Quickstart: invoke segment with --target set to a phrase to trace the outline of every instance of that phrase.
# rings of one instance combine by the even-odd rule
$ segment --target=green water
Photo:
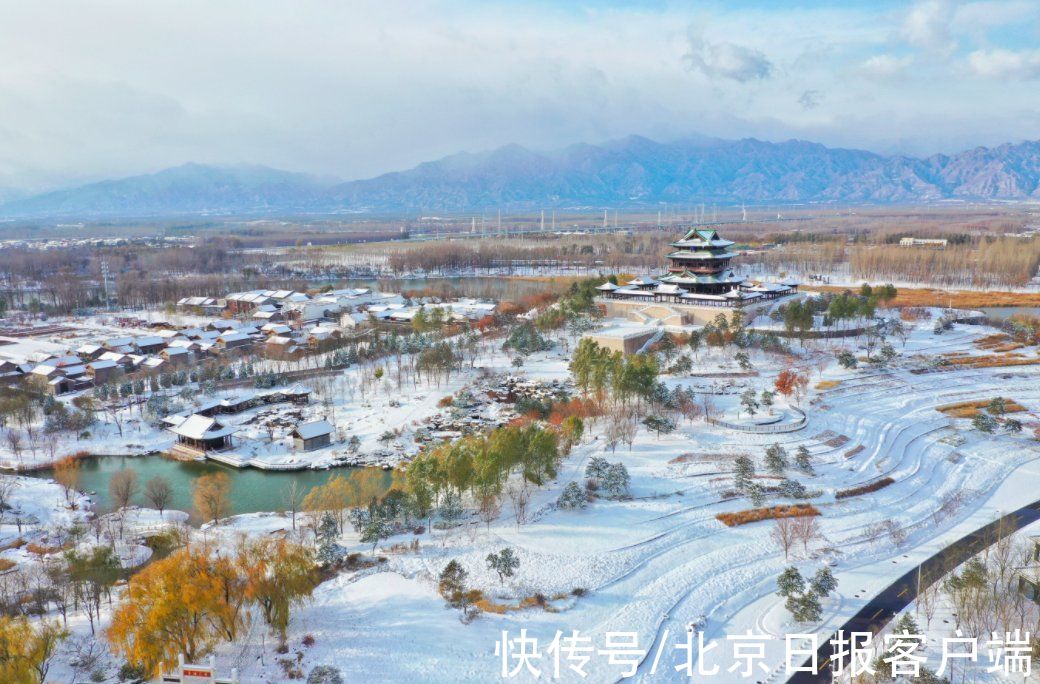
[[[306,492],[312,488],[323,484],[334,475],[340,475],[349,479],[361,473],[364,469],[344,467],[321,471],[309,470],[290,472],[263,471],[251,468],[238,469],[211,462],[182,462],[155,455],[135,457],[108,456],[87,458],[82,461],[79,490],[90,494],[100,510],[110,510],[109,479],[118,472],[127,468],[136,472],[140,490],[148,479],[161,474],[171,482],[173,489],[173,499],[170,509],[192,511],[192,495],[194,482],[201,476],[217,472],[227,473],[232,480],[231,505],[233,514],[282,510],[285,506],[285,491],[294,479],[301,491]],[[383,474],[383,485],[388,488],[392,474],[388,471]],[[31,474],[49,478],[52,474],[46,470]],[[148,505],[140,493],[134,503]]]

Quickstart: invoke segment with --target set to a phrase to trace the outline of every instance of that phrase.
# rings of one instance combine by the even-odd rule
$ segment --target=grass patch
[[[16,564],[15,562],[5,558],[0,558],[0,572],[4,572],[14,567]]]
[[[844,457],[848,459],[853,457],[865,450],[865,446],[861,445],[858,445],[845,452]]]
[[[991,400],[976,400],[955,403],[937,407],[937,411],[952,418],[965,418],[969,419],[974,417],[980,409],[984,409],[990,404]],[[1012,399],[1004,398],[1006,413],[1015,413],[1026,412],[1025,408]]]
[[[721,513],[715,516],[721,522],[729,527],[733,527],[771,519],[794,517],[819,516],[819,510],[810,504],[794,504],[792,505],[780,505],[767,508],[761,508],[749,509],[732,513]]]
[[[887,476],[876,481],[860,486],[837,491],[835,494],[835,499],[842,499],[860,495],[876,491],[884,488],[896,482],[893,478]]]
[[[972,356],[947,354],[943,354],[946,365],[968,368],[988,368],[1033,365],[1040,364],[1040,358],[1032,357],[1026,357],[1020,354],[1012,352],[1003,354],[995,354]]]
[[[835,388],[841,384],[841,380],[824,380],[817,383],[816,388],[818,390],[827,390]]]
[[[931,288],[909,288],[899,287],[897,296],[890,306],[897,307],[946,307],[974,309],[985,307],[1007,307],[1020,306],[1025,307],[1040,306],[1040,293],[999,292],[995,291],[965,291],[961,290],[949,291]],[[850,288],[842,286],[813,285],[810,289],[817,291],[840,293]]]

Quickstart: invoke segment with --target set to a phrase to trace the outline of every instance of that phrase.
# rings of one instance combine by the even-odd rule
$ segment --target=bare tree
[[[773,528],[770,533],[771,538],[783,551],[785,556],[785,560],[789,558],[789,552],[796,540],[795,523],[796,518],[784,517],[780,517],[775,519]]]
[[[802,516],[800,517],[792,518],[793,532],[795,539],[803,544],[803,552],[808,553],[809,544],[822,538],[820,526],[815,516]]]
[[[144,492],[144,496],[151,505],[160,512],[161,519],[164,511],[172,500],[173,493],[173,489],[169,479],[160,475],[151,478],[145,483]]]
[[[305,494],[300,487],[297,480],[293,479],[283,492],[283,501],[285,508],[291,515],[292,527],[294,532],[296,529],[296,516],[300,509]]]

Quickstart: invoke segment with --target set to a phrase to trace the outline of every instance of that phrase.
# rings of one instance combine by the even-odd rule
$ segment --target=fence
[[[807,421],[806,414],[797,408],[791,407],[791,410],[798,414],[798,419],[792,422],[761,425],[737,424],[711,418],[705,419],[709,424],[747,433],[758,434],[775,434],[793,432],[804,428]]]

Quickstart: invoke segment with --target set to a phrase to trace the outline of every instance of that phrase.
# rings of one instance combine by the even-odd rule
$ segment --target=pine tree
[[[785,569],[777,578],[778,595],[788,597],[802,593],[805,588],[805,581],[796,567],[791,566]]]
[[[615,499],[619,499],[627,496],[629,490],[630,478],[626,468],[621,462],[610,465],[603,479],[603,487],[609,498]]]
[[[741,492],[747,491],[748,487],[751,483],[755,473],[753,462],[747,455],[740,455],[735,460],[735,464],[734,487]]]
[[[765,502],[765,492],[762,486],[757,482],[752,481],[748,486],[747,491],[753,507],[761,507]]]
[[[440,594],[453,606],[457,605],[465,591],[465,583],[468,573],[456,560],[452,560],[445,567],[440,574],[438,588]]]
[[[325,511],[322,516],[316,531],[316,540],[318,549],[317,554],[317,560],[324,566],[328,566],[336,561],[339,556],[339,549],[336,541],[338,537],[338,528],[334,517],[331,512]]]
[[[808,475],[813,475],[814,473],[811,456],[807,447],[804,444],[799,446],[796,451],[795,462],[796,467],[802,472]]]
[[[578,483],[572,481],[566,485],[557,502],[557,506],[562,509],[572,510],[585,508],[587,504],[587,496]]]
[[[592,457],[589,461],[586,467],[585,474],[586,478],[599,481],[604,478],[611,464],[604,457]]]
[[[765,464],[770,473],[781,477],[788,465],[787,454],[786,450],[776,442],[766,450]]]
[[[829,567],[824,566],[818,570],[810,581],[810,586],[811,590],[824,599],[837,588],[837,581],[834,577]]]
[[[793,617],[797,622],[808,623],[818,622],[822,615],[822,609],[818,597],[814,591],[810,590],[801,595],[796,601],[796,609],[793,613]]]
[[[916,621],[910,613],[904,613],[897,622],[894,629],[894,633],[898,634],[904,632],[910,635],[916,635],[920,634],[920,628]]]
[[[507,547],[501,550],[498,554],[493,553],[489,554],[486,558],[487,567],[497,573],[501,582],[504,583],[504,579],[513,576],[515,571],[520,566],[520,561],[511,548]]]

